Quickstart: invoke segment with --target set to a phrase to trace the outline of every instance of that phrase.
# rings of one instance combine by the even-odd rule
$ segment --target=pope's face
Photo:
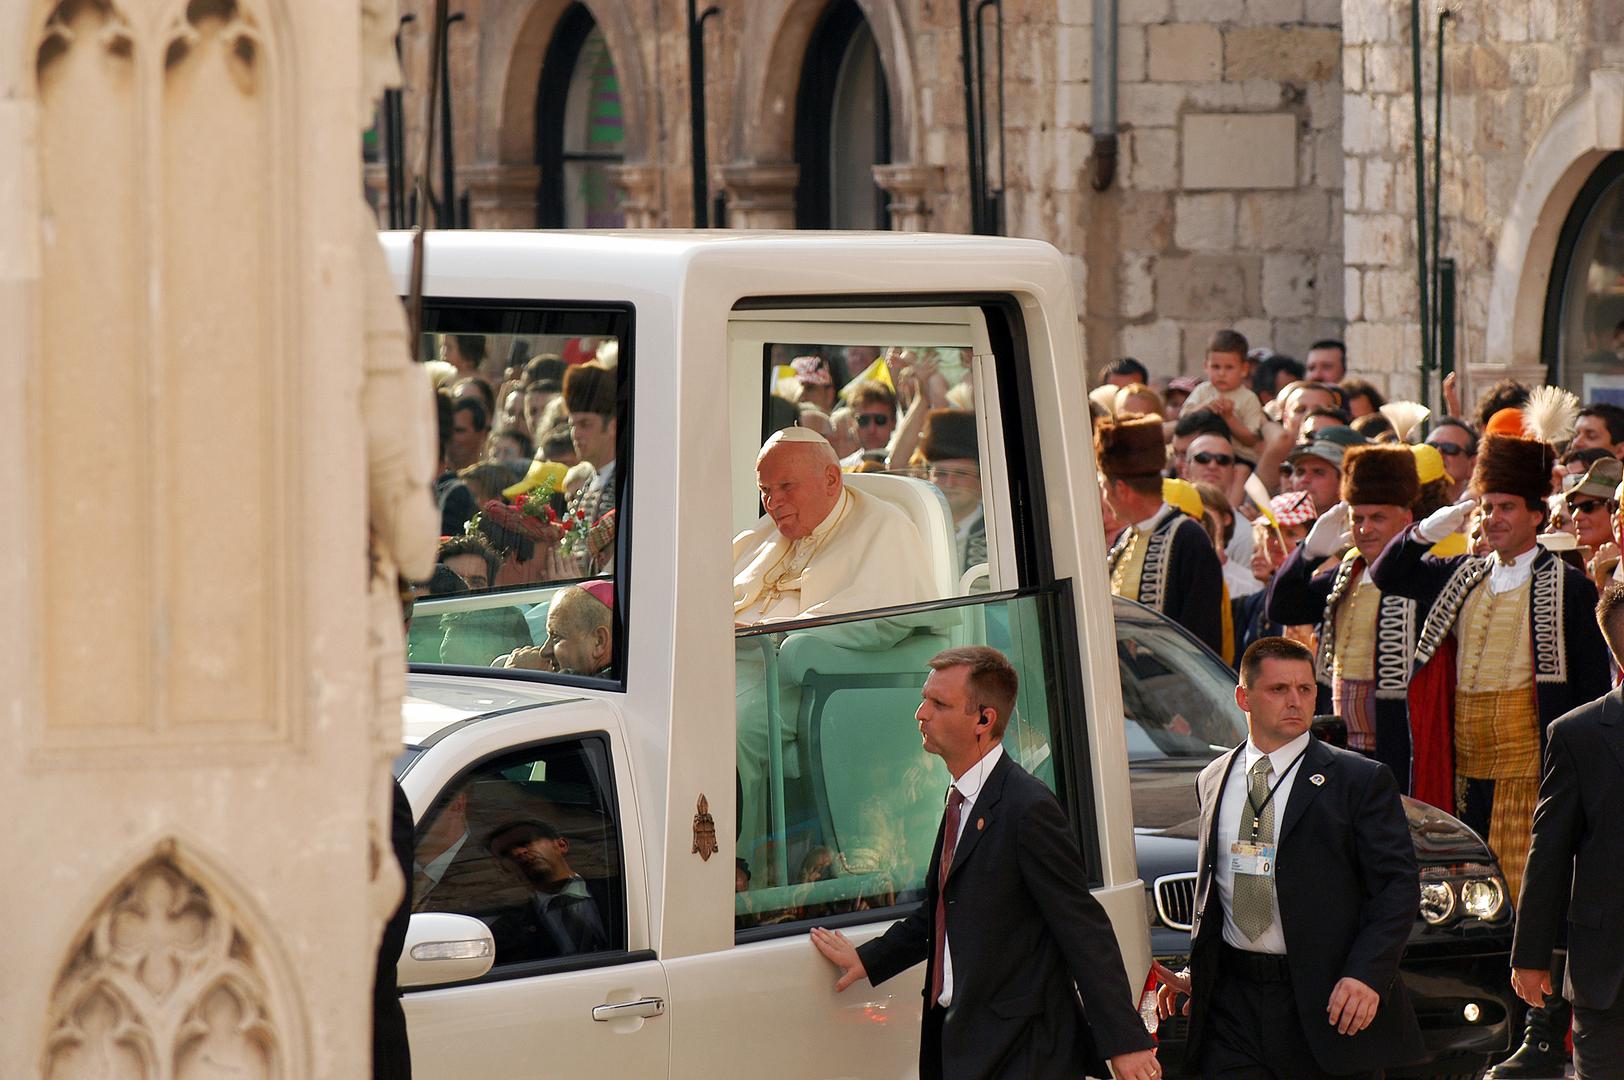
[[[781,443],[769,450],[757,463],[758,488],[766,511],[786,539],[797,540],[810,534],[833,510],[841,495],[842,481],[839,465],[814,452],[818,448],[814,445]]]

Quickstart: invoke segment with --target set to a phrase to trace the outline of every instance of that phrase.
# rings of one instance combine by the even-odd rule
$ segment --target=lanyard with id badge
[[[1230,856],[1231,874],[1268,878],[1274,875],[1277,848],[1274,842],[1258,842],[1263,816],[1280,788],[1306,754],[1306,747],[1284,770],[1268,792],[1261,805],[1254,805],[1250,787],[1246,793],[1246,803],[1253,813],[1250,834],[1246,839],[1239,838],[1231,845]]]

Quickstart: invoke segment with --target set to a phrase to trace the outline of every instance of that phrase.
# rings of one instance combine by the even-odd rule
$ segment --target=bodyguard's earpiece
[[[986,727],[990,725],[990,720],[987,715],[987,711],[983,708],[977,726],[980,727]]]

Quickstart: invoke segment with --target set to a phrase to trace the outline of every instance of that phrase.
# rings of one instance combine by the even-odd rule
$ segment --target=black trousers
[[[407,1027],[398,989],[396,967],[406,939],[412,898],[414,831],[411,807],[397,781],[393,786],[391,837],[393,854],[400,866],[406,882],[406,892],[384,929],[378,952],[373,1001],[373,1080],[411,1080],[411,1069]]]
[[[941,1039],[946,1009],[932,1001],[924,1009],[922,1020],[921,1045],[919,1072],[920,1080],[942,1080],[943,1070]]]
[[[1575,1005],[1573,1009],[1573,1036],[1575,1069],[1581,1080],[1606,1080],[1624,1076],[1624,994],[1606,1009],[1588,1009]]]
[[[1330,1074],[1320,1068],[1304,1035],[1290,981],[1253,981],[1225,973],[1220,976],[1210,1003],[1199,1073],[1203,1080],[1345,1080],[1345,1074]],[[1381,1074],[1360,1074],[1376,1080]]]

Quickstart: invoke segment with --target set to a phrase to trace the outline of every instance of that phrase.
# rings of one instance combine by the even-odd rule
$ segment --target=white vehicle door
[[[736,311],[728,329],[733,528],[751,528],[761,511],[753,472],[757,449],[785,393],[806,400],[829,385],[846,392],[832,416],[804,409],[800,422],[829,428],[846,468],[846,485],[901,508],[918,532],[917,558],[932,586],[930,595],[895,596],[885,609],[736,629],[738,827],[735,893],[730,899],[734,932],[731,950],[665,959],[668,977],[683,1009],[673,1030],[672,1075],[771,1075],[777,1080],[834,1080],[847,1077],[905,1078],[916,1075],[924,964],[874,988],[864,980],[837,995],[834,972],[806,936],[812,926],[839,928],[857,943],[870,939],[919,906],[949,777],[940,760],[924,752],[914,717],[930,657],[946,647],[985,643],[1005,651],[1021,673],[1021,693],[1004,742],[1007,752],[1055,790],[1073,815],[1086,862],[1099,865],[1070,582],[1053,582],[1034,426],[1020,411],[1014,346],[990,343],[986,319],[976,306]]]
[[[588,732],[506,750],[469,767],[444,784],[418,825],[412,909],[473,915],[490,926],[497,946],[494,967],[485,978],[459,985],[407,990],[404,996],[414,1075],[422,1080],[505,1080],[590,1076],[665,1077],[669,1052],[666,978],[650,946],[640,844],[623,748],[606,732]]]

